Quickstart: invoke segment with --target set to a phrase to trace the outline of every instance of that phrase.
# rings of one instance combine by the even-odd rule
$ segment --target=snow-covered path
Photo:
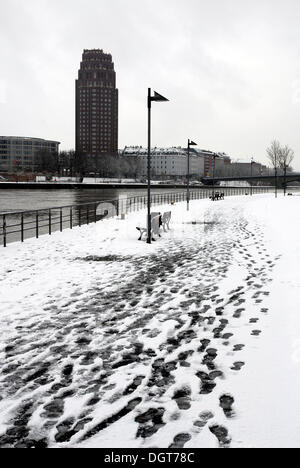
[[[23,245],[11,245],[1,252],[0,279],[1,298],[0,309],[1,331],[0,354],[0,446],[170,447],[250,446],[280,444],[283,432],[258,427],[264,407],[269,409],[268,422],[272,426],[274,404],[282,417],[276,389],[273,400],[269,394],[272,384],[268,379],[284,378],[286,371],[269,362],[278,346],[293,347],[300,334],[294,330],[293,343],[278,343],[282,319],[276,308],[280,302],[279,282],[297,252],[287,245],[283,248],[278,225],[274,219],[279,210],[286,223],[292,223],[300,198],[292,197],[275,201],[270,194],[252,197],[234,197],[223,202],[193,201],[190,212],[186,213],[184,204],[172,206],[172,229],[150,246],[137,240],[136,224],[145,219],[145,212],[133,213],[124,221],[114,219],[37,240],[29,240]],[[295,294],[286,315],[294,313],[299,284],[294,271],[285,287],[285,294]],[[299,321],[296,316],[281,340],[288,339]],[[280,390],[288,398],[289,386],[281,385]],[[272,403],[265,405],[261,402],[268,394]],[[299,241],[294,234],[293,241],[299,248]]]

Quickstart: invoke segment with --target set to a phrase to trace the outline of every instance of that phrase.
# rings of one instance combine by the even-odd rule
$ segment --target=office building
[[[33,172],[36,170],[37,162],[37,153],[42,151],[54,154],[58,154],[60,142],[35,138],[12,136],[0,136],[0,172],[29,171]]]
[[[99,49],[92,50],[84,50],[76,84],[76,151],[93,156],[105,153],[108,154],[117,154],[118,148],[118,91],[116,88],[116,75],[111,55],[105,53]]]

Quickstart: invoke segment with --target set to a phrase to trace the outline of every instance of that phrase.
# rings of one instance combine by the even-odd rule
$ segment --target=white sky
[[[170,103],[153,103],[153,146],[185,146],[189,137],[197,142],[200,148],[226,152],[235,159],[249,160],[253,156],[257,161],[266,162],[266,148],[274,138],[292,147],[296,155],[293,167],[300,170],[299,114],[300,110],[300,71],[299,48],[300,0],[51,0],[1,0],[0,29],[1,58],[0,81],[0,134],[41,137],[62,141],[61,149],[74,149],[75,103],[75,81],[84,48],[100,48],[112,54],[115,66],[120,97],[119,110],[119,147],[147,144],[147,120],[146,97],[148,86],[168,97]]]

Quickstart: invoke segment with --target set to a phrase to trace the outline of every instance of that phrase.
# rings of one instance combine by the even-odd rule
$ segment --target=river
[[[61,189],[57,190],[49,189],[35,190],[20,189],[16,190],[12,189],[0,189],[0,214],[5,212],[18,211],[34,210],[87,203],[98,201],[110,200],[122,197],[134,197],[147,195],[145,189],[112,189]],[[152,193],[180,192],[184,191],[184,187],[181,189],[173,189],[171,186],[170,189],[154,188],[153,186]]]

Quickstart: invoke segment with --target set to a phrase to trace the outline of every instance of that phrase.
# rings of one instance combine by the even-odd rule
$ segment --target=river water
[[[2,189],[0,184],[0,213],[42,209],[96,202],[97,201],[106,201],[120,198],[144,196],[148,193],[145,189],[115,189],[111,188],[103,189],[61,189],[57,190],[53,189],[30,190],[24,189]],[[178,189],[171,188],[165,189],[155,186],[151,188],[151,194],[185,192],[185,187]],[[292,192],[299,191],[299,187],[290,187],[288,190],[292,189]],[[218,190],[226,191],[224,186]],[[201,189],[206,191],[206,188]]]
[[[113,200],[119,198],[134,197],[146,195],[146,189],[64,189],[54,190],[56,189],[28,190],[0,189],[0,214],[5,212],[18,211],[34,210],[64,206],[75,205],[99,201]],[[184,187],[181,189],[173,189],[171,186],[170,189],[154,188],[150,189],[154,193],[179,192],[184,192]]]

